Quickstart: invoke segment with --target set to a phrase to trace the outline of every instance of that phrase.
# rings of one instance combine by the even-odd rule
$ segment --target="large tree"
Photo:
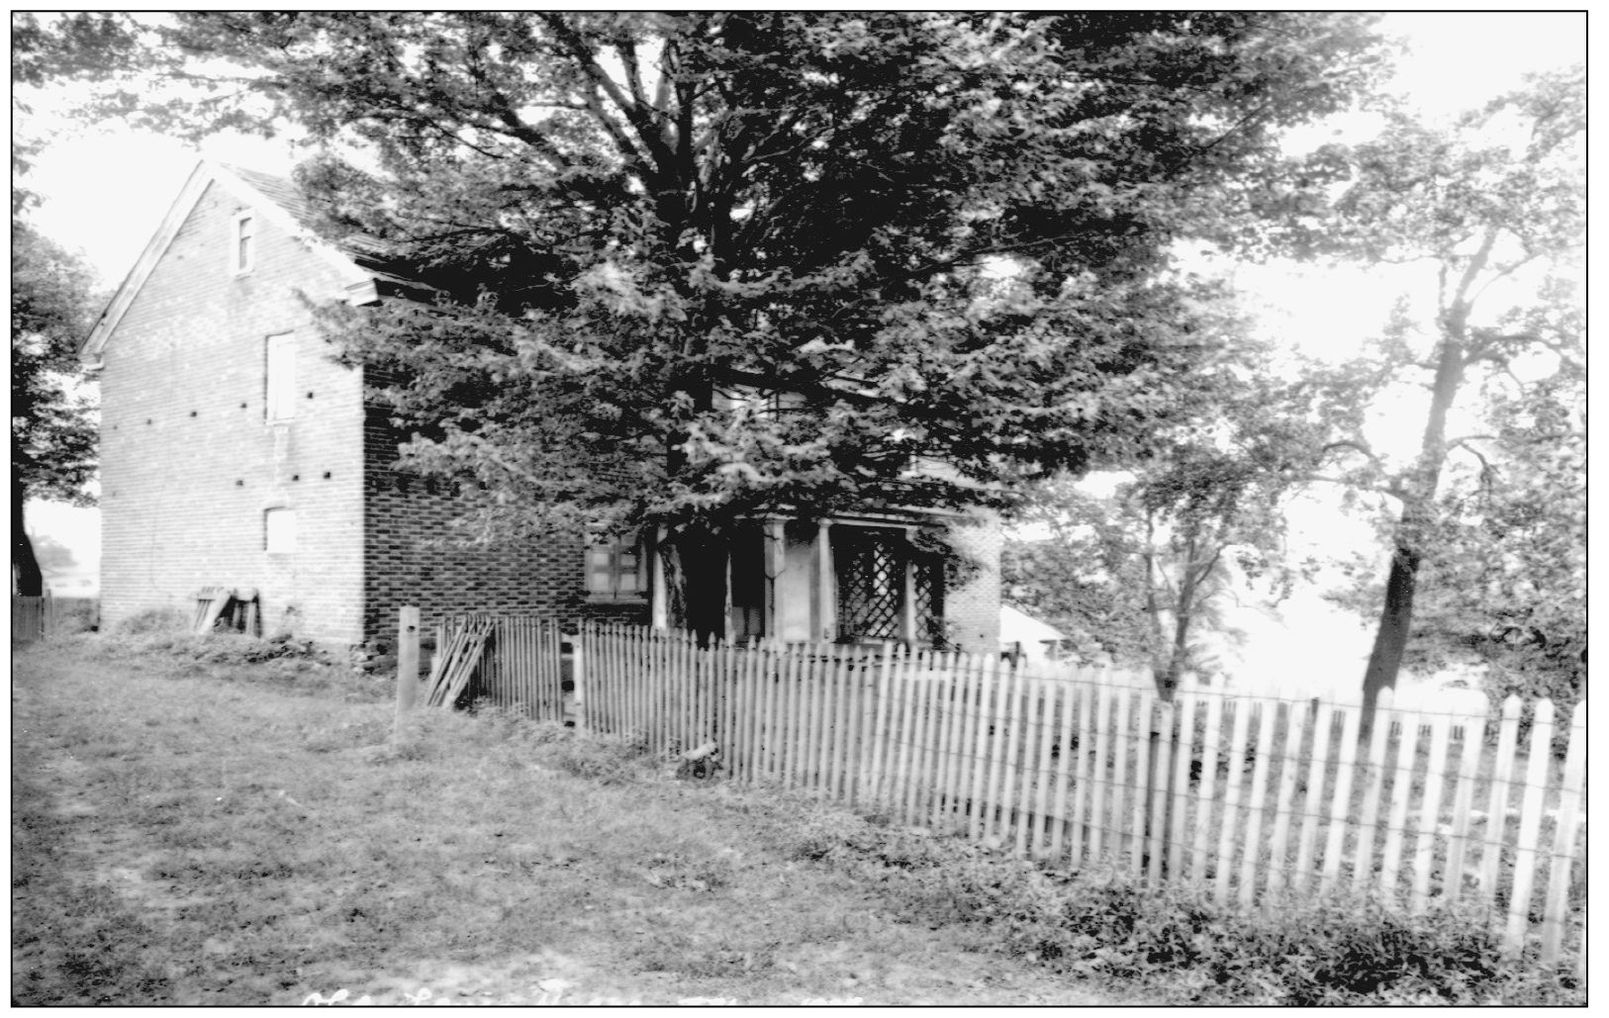
[[[1342,181],[1333,210],[1311,238],[1316,248],[1375,263],[1428,266],[1435,297],[1430,321],[1417,320],[1406,305],[1392,322],[1376,376],[1422,381],[1424,422],[1417,454],[1407,468],[1395,469],[1358,433],[1342,434],[1331,448],[1348,458],[1352,479],[1386,492],[1399,506],[1388,535],[1392,551],[1376,637],[1363,683],[1364,701],[1371,706],[1381,689],[1394,686],[1413,628],[1422,568],[1429,562],[1449,584],[1474,579],[1459,559],[1477,534],[1500,535],[1505,509],[1540,497],[1564,515],[1558,528],[1566,551],[1585,516],[1577,518],[1584,481],[1568,451],[1582,438],[1584,419],[1557,408],[1559,387],[1584,368],[1584,328],[1578,296],[1570,285],[1584,240],[1584,82],[1580,69],[1540,76],[1446,128],[1428,126],[1405,114],[1392,114],[1378,138],[1347,151],[1330,150],[1317,158],[1341,169]],[[1533,463],[1559,462],[1542,488],[1514,483]],[[1460,414],[1469,421],[1495,414],[1493,426],[1478,425],[1467,434],[1448,427]],[[1487,496],[1478,504],[1457,482],[1487,478]],[[1558,366],[1552,376],[1537,382],[1533,366],[1543,360]],[[1489,482],[1505,469],[1512,472],[1499,491]],[[1500,542],[1487,542],[1483,554],[1502,555]]]
[[[1247,232],[1237,213],[1289,195],[1280,175],[1279,129],[1344,106],[1374,66],[1364,16],[1299,14],[698,13],[685,15],[472,13],[181,14],[152,60],[188,77],[232,65],[242,72],[178,114],[193,127],[294,122],[331,153],[301,174],[338,232],[365,237],[378,257],[439,289],[435,304],[399,303],[327,319],[344,358],[386,381],[381,398],[413,438],[403,450],[407,468],[460,481],[480,520],[499,529],[577,521],[666,528],[675,572],[691,587],[724,582],[699,554],[735,520],[773,510],[815,517],[851,506],[959,506],[1002,500],[1022,475],[1085,467],[1140,451],[1202,351],[1189,280],[1165,273],[1170,242],[1193,233],[1228,240]],[[720,605],[719,591],[686,602]]]
[[[87,505],[92,500],[87,484],[94,474],[97,438],[92,401],[81,383],[76,351],[93,319],[95,307],[91,273],[80,259],[37,231],[28,217],[39,198],[24,182],[41,141],[28,128],[31,109],[22,98],[22,89],[40,87],[54,78],[74,74],[93,52],[104,52],[110,35],[119,33],[111,19],[89,14],[63,19],[48,32],[41,29],[31,14],[14,14],[13,18],[12,103],[13,117],[11,229],[11,515],[13,583],[18,594],[37,597],[43,590],[43,576],[26,528],[26,502],[39,497]],[[102,59],[101,71],[112,65]]]
[[[14,212],[12,223],[11,314],[11,512],[13,580],[17,594],[39,596],[44,582],[26,527],[25,512],[27,500],[41,497],[87,505],[92,500],[85,486],[94,473],[97,435],[92,403],[77,381],[77,348],[92,319],[93,300],[89,272],[82,262],[42,235]],[[22,200],[14,194],[14,210]]]

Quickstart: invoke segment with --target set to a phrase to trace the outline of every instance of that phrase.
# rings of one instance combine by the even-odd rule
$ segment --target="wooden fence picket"
[[[1213,887],[1212,900],[1221,905],[1229,901],[1230,880],[1234,866],[1234,854],[1237,838],[1244,830],[1239,821],[1239,813],[1245,776],[1245,758],[1251,712],[1251,703],[1238,699],[1229,699],[1225,705],[1233,714],[1223,808],[1220,819]]]
[[[1446,764],[1452,719],[1446,714],[1439,713],[1431,716],[1430,754],[1427,764],[1423,801],[1419,814],[1418,834],[1420,839],[1414,857],[1414,877],[1410,907],[1414,913],[1424,912],[1428,902],[1445,780]],[[1444,880],[1452,876],[1444,873]]]
[[[1175,690],[1175,701],[1178,706],[1179,728],[1178,743],[1174,758],[1173,793],[1170,797],[1170,817],[1168,828],[1167,873],[1169,881],[1184,878],[1184,852],[1187,842],[1187,814],[1190,790],[1190,780],[1193,751],[1197,695],[1192,691]]]
[[[1133,805],[1130,823],[1131,831],[1130,871],[1138,878],[1144,877],[1147,840],[1147,822],[1153,778],[1151,767],[1152,746],[1151,735],[1155,705],[1154,685],[1138,686],[1135,695],[1135,719],[1132,740],[1135,763]]]
[[[987,706],[988,712],[983,725],[985,736],[987,759],[986,773],[980,805],[981,825],[980,836],[987,845],[993,837],[999,813],[1000,801],[999,786],[1004,780],[1004,769],[1007,765],[1006,750],[1006,730],[1008,706],[1016,673],[1002,661],[996,665]]]
[[[960,759],[959,751],[961,722],[961,686],[966,670],[960,654],[946,654],[943,676],[942,714],[943,722],[941,742],[939,789],[936,800],[934,822],[939,830],[949,830],[959,802],[956,789]]]
[[[1499,866],[1506,837],[1507,821],[1512,777],[1517,747],[1518,726],[1522,705],[1518,695],[1510,695],[1502,705],[1495,765],[1491,782],[1481,865],[1480,890],[1481,896],[1491,901],[1496,897],[1500,872]]]
[[[1374,860],[1379,818],[1389,805],[1384,800],[1384,791],[1389,775],[1386,760],[1388,755],[1394,692],[1388,688],[1379,692],[1371,722],[1370,741],[1367,755],[1358,840],[1354,856],[1353,887],[1361,891],[1368,882],[1375,880],[1378,872]]]
[[[1126,817],[1130,815],[1131,804],[1129,764],[1132,724],[1130,720],[1133,701],[1129,684],[1125,681],[1117,681],[1111,687],[1112,708],[1114,715],[1110,745],[1110,756],[1112,767],[1107,808],[1107,822],[1106,855],[1115,861],[1120,860],[1129,847],[1125,840],[1127,833]]]
[[[1404,842],[1407,834],[1407,819],[1421,727],[1421,712],[1409,710],[1395,713],[1399,736],[1396,755],[1393,762],[1385,845],[1380,872],[1380,888],[1382,895],[1394,904],[1402,898],[1399,882]]]
[[[1031,759],[1032,769],[1032,797],[1025,804],[1030,820],[1026,852],[1030,858],[1042,858],[1048,849],[1049,832],[1055,808],[1051,798],[1054,784],[1054,744],[1057,738],[1055,723],[1059,683],[1046,678],[1035,678],[1038,720],[1035,754]]]
[[[1224,698],[1220,691],[1209,696],[1200,775],[1197,796],[1197,810],[1194,822],[1193,843],[1191,847],[1191,873],[1196,880],[1204,881],[1207,873],[1208,849],[1213,831],[1213,814],[1215,803],[1218,757],[1224,706]]]
[[[1152,779],[1149,854],[1147,865],[1147,884],[1153,888],[1161,887],[1163,873],[1163,858],[1167,848],[1166,828],[1171,799],[1170,777],[1173,772],[1172,763],[1174,742],[1172,731],[1180,716],[1177,701],[1167,702],[1159,700],[1157,704],[1157,720],[1155,734],[1150,738],[1154,747],[1153,762],[1150,770]]]
[[[1331,800],[1328,831],[1323,854],[1323,866],[1320,890],[1325,893],[1331,891],[1338,882],[1357,763],[1358,743],[1362,709],[1359,702],[1343,702],[1336,707],[1342,714],[1341,738],[1337,756],[1337,781]]]
[[[1028,842],[1027,824],[1034,778],[1032,763],[1036,760],[1038,693],[1036,681],[1025,673],[1020,676],[1021,696],[1021,713],[1019,721],[1013,730],[1020,733],[1021,740],[1013,757],[1016,763],[1016,784],[1008,800],[1009,813],[1001,837],[1014,837],[1013,853],[1020,858],[1026,855]]]
[[[1088,858],[1094,863],[1102,858],[1107,827],[1107,801],[1109,790],[1108,770],[1111,760],[1111,698],[1112,688],[1109,675],[1104,675],[1093,691],[1092,716],[1094,743],[1090,759],[1091,766],[1088,813],[1085,845]]]
[[[912,798],[911,823],[917,826],[926,826],[931,817],[933,786],[932,777],[936,770],[937,754],[936,726],[939,655],[928,653],[921,672],[918,706],[920,721],[917,732],[918,746],[917,780]]]
[[[1077,687],[1066,683],[1057,683],[1059,710],[1056,727],[1056,742],[1057,756],[1054,797],[1054,818],[1051,828],[1049,856],[1058,861],[1061,857],[1068,819],[1068,788],[1072,749],[1072,737],[1074,722],[1074,698]]]
[[[1076,776],[1070,806],[1069,827],[1070,857],[1073,868],[1077,869],[1085,859],[1086,831],[1090,821],[1094,719],[1095,685],[1089,681],[1090,671],[1085,667],[1079,671],[1078,700],[1078,724],[1077,743],[1074,751],[1076,758]]]
[[[839,690],[839,708],[835,715],[836,736],[832,772],[832,796],[839,801],[847,803],[852,801],[854,784],[854,765],[857,759],[854,744],[859,707],[857,655],[852,648],[844,648],[840,656],[836,680]]]
[[[870,767],[868,779],[869,799],[879,804],[886,804],[887,798],[884,783],[887,751],[892,744],[890,726],[892,670],[895,650],[893,644],[885,644],[879,661],[876,681],[875,714],[871,730],[873,734],[868,749]]]
[[[902,820],[902,810],[910,774],[913,744],[910,733],[915,722],[914,699],[912,692],[912,655],[908,652],[901,652],[896,659],[893,678],[894,704],[894,718],[890,737],[892,757],[890,789],[888,799],[890,815]]]
[[[1523,948],[1528,930],[1539,843],[1541,817],[1546,799],[1547,776],[1552,759],[1551,745],[1554,723],[1552,702],[1544,700],[1534,704],[1532,726],[1530,732],[1520,826],[1515,850],[1512,888],[1509,898],[1509,919],[1503,935],[1507,947],[1517,953]]]
[[[1264,870],[1263,849],[1264,830],[1270,812],[1268,792],[1274,769],[1274,736],[1278,723],[1278,700],[1264,699],[1251,706],[1257,728],[1253,757],[1253,770],[1247,796],[1246,832],[1238,876],[1236,899],[1242,909],[1249,909],[1255,903]]]
[[[1274,821],[1272,830],[1268,872],[1266,877],[1264,905],[1265,910],[1273,908],[1274,900],[1283,889],[1289,872],[1287,857],[1289,835],[1301,761],[1300,753],[1308,731],[1310,715],[1307,701],[1287,701],[1285,715],[1285,740],[1278,758],[1281,770],[1277,796],[1274,803]]]
[[[1311,877],[1319,824],[1324,815],[1324,787],[1332,734],[1333,706],[1327,698],[1318,703],[1314,718],[1312,746],[1305,782],[1298,847],[1297,860],[1286,886],[1296,893],[1304,893]]]
[[[1584,786],[1587,736],[1587,701],[1583,699],[1575,706],[1563,768],[1561,789],[1555,816],[1555,835],[1548,867],[1548,881],[1541,939],[1540,961],[1546,966],[1558,962],[1569,911],[1569,895]]]
[[[982,839],[986,814],[984,800],[987,786],[992,704],[998,694],[998,660],[992,669],[986,665],[980,670],[975,708],[974,735],[968,815],[968,835],[974,841]]]
[[[808,658],[802,653],[787,654],[785,671],[782,675],[774,707],[777,750],[775,766],[777,779],[787,788],[797,787],[797,730],[803,719],[799,695],[800,687],[800,673],[808,666]]]

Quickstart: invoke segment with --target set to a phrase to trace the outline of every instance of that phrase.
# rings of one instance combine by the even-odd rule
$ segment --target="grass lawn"
[[[393,743],[387,685],[297,658],[253,663],[133,652],[110,638],[88,637],[13,652],[12,997],[20,1005],[295,1004],[340,990],[384,1004],[446,999],[463,1003],[674,1002],[700,998],[747,1003],[844,1002],[994,1004],[1134,1003],[996,949],[986,926],[926,918],[871,869],[840,866],[818,848],[827,832],[865,823],[796,795],[678,779],[661,765],[604,742],[494,714],[470,716],[420,708],[401,742]]]

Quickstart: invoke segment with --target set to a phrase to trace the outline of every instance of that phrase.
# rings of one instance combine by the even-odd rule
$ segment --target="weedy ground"
[[[1116,875],[1051,873],[948,839],[919,836],[784,791],[676,779],[673,768],[628,745],[487,709],[473,714],[417,709],[395,734],[388,683],[360,677],[295,644],[150,633],[73,637],[13,654],[13,1001],[23,1004],[288,1004],[337,996],[380,1003],[807,1002],[982,1004],[1429,1002],[1581,1003],[1585,995],[1567,976],[1505,965],[1476,925],[1448,915],[1400,921],[1353,902],[1318,902],[1265,920],[1228,916],[1187,898],[1142,895]]]
[[[314,993],[395,1003],[418,999],[512,1003],[714,999],[753,1003],[859,999],[867,1003],[1104,1002],[1080,983],[992,953],[980,931],[905,913],[878,882],[807,857],[823,811],[809,800],[676,779],[669,769],[629,747],[489,710],[475,715],[419,709],[396,741],[388,686],[266,642],[149,635],[77,638],[13,655],[13,998],[21,1004],[298,1004]]]

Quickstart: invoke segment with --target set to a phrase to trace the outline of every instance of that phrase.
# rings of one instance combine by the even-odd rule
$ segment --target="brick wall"
[[[429,630],[445,615],[466,612],[525,613],[555,616],[568,623],[580,618],[647,624],[647,601],[589,603],[585,595],[583,545],[579,537],[556,534],[537,540],[476,546],[454,538],[450,522],[462,510],[446,487],[392,469],[399,439],[379,413],[371,411],[365,426],[364,629],[367,636],[384,640],[395,635],[398,608],[405,603],[420,606],[422,626]]]
[[[945,592],[944,615],[949,633],[961,649],[977,653],[994,653],[999,650],[1000,628],[1000,579],[999,566],[1003,535],[998,519],[991,516],[972,524],[951,526],[950,541],[955,548],[975,563],[963,571],[963,582],[954,585]]]
[[[308,254],[301,241],[258,216],[254,270],[237,277],[230,262],[234,215],[250,206],[214,185],[203,195],[106,344],[102,376],[102,620],[110,625],[146,608],[192,609],[195,589],[212,584],[259,589],[266,633],[285,626],[300,635],[335,643],[354,641],[361,629],[362,418],[359,376],[332,363],[297,292],[322,300],[340,293],[336,270]],[[289,424],[270,424],[265,418],[265,340],[270,334],[294,333],[296,408]],[[269,555],[264,546],[264,513],[275,506],[295,509],[298,534],[294,554]]]

